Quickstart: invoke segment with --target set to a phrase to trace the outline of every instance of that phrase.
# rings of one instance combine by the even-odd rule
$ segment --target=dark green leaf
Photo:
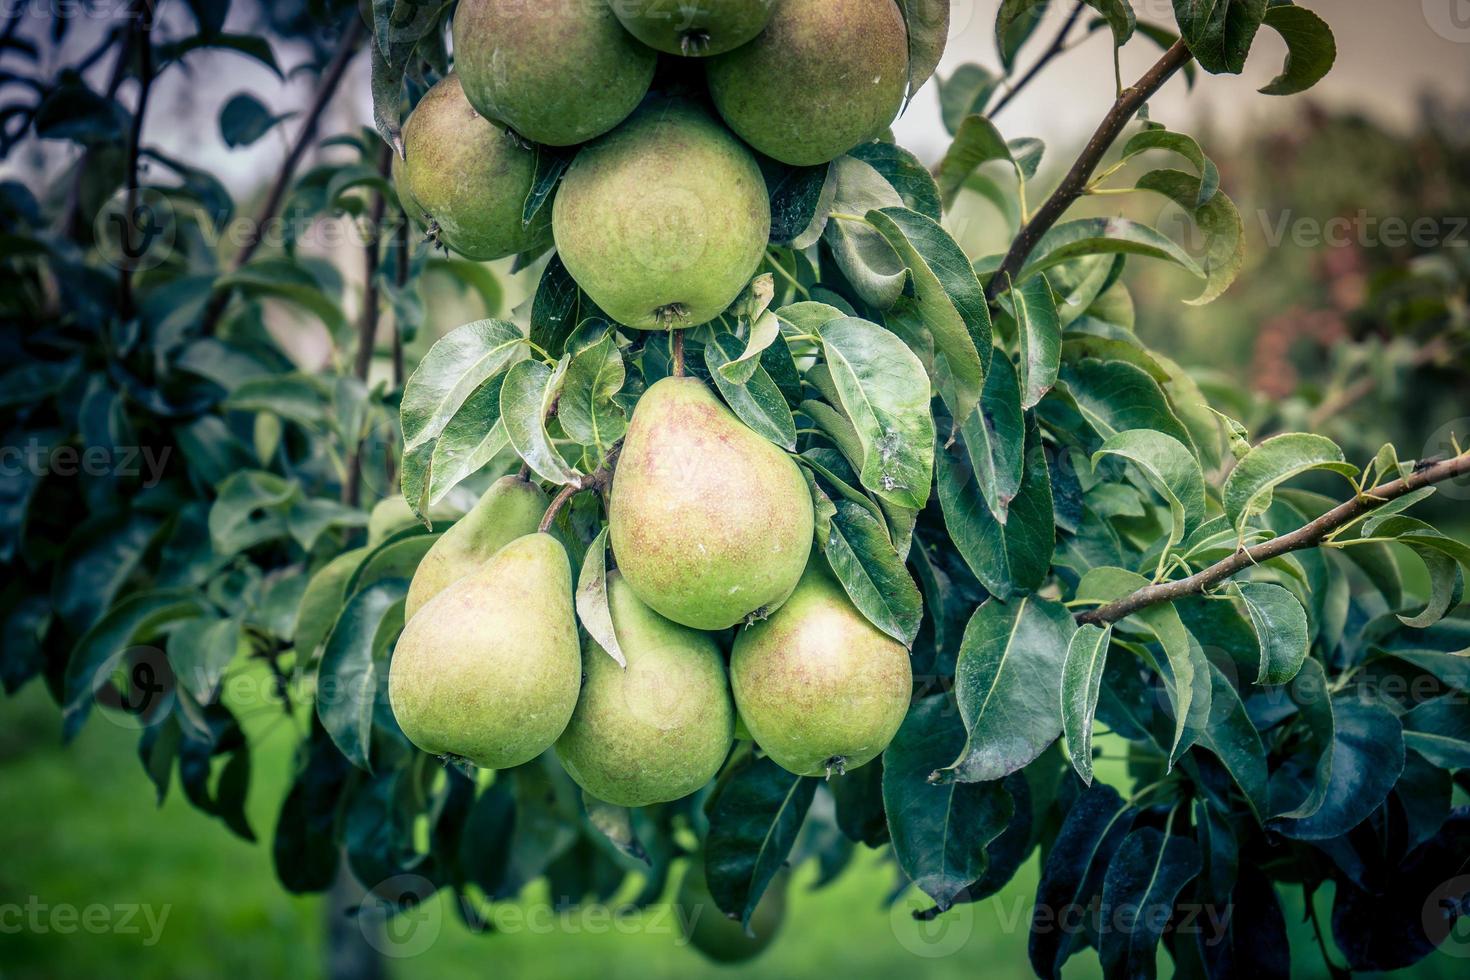
[[[1092,730],[1112,633],[1111,625],[1104,627],[1087,624],[1078,628],[1070,641],[1063,668],[1061,689],[1063,730],[1066,738],[1067,751],[1073,767],[1086,784],[1091,785],[1093,777]]]
[[[1263,94],[1279,96],[1297,94],[1311,88],[1329,72],[1338,55],[1335,38],[1329,25],[1317,14],[1307,8],[1290,4],[1274,4],[1267,9],[1263,23],[1277,31],[1287,44],[1288,52],[1282,73],[1260,90]]]
[[[825,555],[835,574],[854,604],[876,627],[910,648],[919,630],[923,609],[919,591],[884,528],[869,510],[847,499],[835,500]]]
[[[1201,857],[1198,845],[1192,839],[1167,835],[1149,826],[1130,832],[1109,864],[1103,888],[1103,908],[1114,912],[1126,908],[1134,911],[1129,929],[1116,923],[1100,932],[1099,958],[1107,975],[1149,979],[1156,975],[1156,948],[1180,892],[1201,870]]]
[[[767,757],[752,760],[732,776],[720,790],[709,812],[709,831],[705,846],[705,870],[710,892],[720,910],[736,919],[746,928],[769,883],[784,864],[814,796],[817,779],[792,775]]]
[[[402,579],[387,579],[356,592],[347,603],[330,634],[317,671],[317,713],[325,729],[344,756],[359,768],[371,769],[369,754],[375,708],[385,687],[389,653],[403,625],[403,605],[408,583]]]

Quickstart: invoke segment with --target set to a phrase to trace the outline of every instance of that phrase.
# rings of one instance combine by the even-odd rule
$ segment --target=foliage
[[[292,237],[222,258],[206,245],[234,212],[235,202],[210,175],[164,159],[136,136],[120,85],[136,83],[142,115],[153,74],[215,46],[276,66],[259,40],[221,34],[223,4],[196,3],[197,31],[168,41],[136,7],[110,41],[119,80],[107,93],[92,90],[77,71],[46,77],[30,55],[36,99],[5,118],[82,148],[74,171],[63,175],[77,208],[108,201],[120,217],[121,242],[67,214],[57,235],[47,209],[16,182],[0,198],[8,285],[3,295],[10,364],[0,393],[7,447],[39,448],[0,476],[7,693],[40,679],[73,737],[98,705],[130,708],[140,727],[139,760],[160,794],[180,790],[199,809],[252,840],[249,747],[230,680],[257,659],[287,701],[315,707],[271,845],[283,885],[293,893],[326,889],[342,855],[362,883],[412,873],[458,897],[469,916],[544,876],[563,902],[605,900],[632,874],[643,880],[639,902],[662,894],[674,858],[702,849],[710,891],[725,913],[747,920],[783,862],[815,858],[829,881],[853,857],[853,842],[891,849],[908,881],[934,900],[927,917],[994,894],[1038,847],[1043,855],[1031,965],[1048,977],[1084,945],[1111,976],[1151,976],[1161,943],[1185,975],[1274,971],[1286,932],[1273,883],[1338,889],[1332,927],[1351,968],[1400,967],[1428,953],[1436,940],[1420,916],[1444,869],[1462,866],[1470,624],[1460,607],[1470,547],[1404,512],[1461,470],[1402,460],[1391,446],[1354,464],[1332,440],[1311,433],[1252,434],[1135,334],[1126,270],[1143,259],[1183,269],[1203,285],[1195,303],[1219,297],[1242,267],[1241,220],[1198,141],[1125,111],[1120,161],[1165,152],[1186,169],[1154,169],[1128,188],[1106,187],[1100,147],[1079,184],[1030,213],[1043,146],[1005,136],[984,110],[1018,67],[1045,5],[1006,1],[995,29],[1004,74],[966,65],[940,84],[955,140],[933,177],[900,147],[863,145],[815,172],[768,165],[777,225],[763,272],[720,318],[679,336],[683,361],[752,429],[800,461],[819,513],[817,542],[855,606],[913,651],[915,703],[882,759],[828,782],[790,775],[744,742],[709,788],[630,815],[582,797],[551,755],[484,780],[415,751],[398,729],[383,696],[404,586],[464,487],[520,465],[576,495],[557,520],[579,566],[590,546],[577,610],[593,634],[612,631],[605,614],[605,541],[597,496],[637,397],[676,368],[674,337],[609,324],[555,258],[523,264],[538,275],[536,293],[511,319],[476,320],[440,338],[410,374],[400,359],[423,312],[414,284],[433,260],[483,290],[485,271],[432,258],[410,243],[386,166],[390,159],[368,132],[330,140],[344,155],[301,173],[282,171],[277,199],[298,217],[364,218],[367,279],[354,321],[352,288]],[[1175,0],[1179,45],[1166,28],[1137,21],[1127,2],[1088,2],[1114,41],[1166,47],[1158,85],[1177,71],[1238,72],[1263,24],[1288,40],[1292,58],[1268,91],[1281,95],[1316,81],[1331,66],[1331,34],[1289,2]],[[445,70],[446,8],[402,18],[397,3],[373,3],[372,66],[376,126],[394,144],[405,92],[418,93]],[[1161,196],[1184,208],[1204,247],[1192,251],[1144,222],[1061,217],[1077,196],[1119,190]],[[1024,220],[1011,255],[967,257],[942,224],[942,207],[979,192]],[[288,307],[320,323],[333,343],[330,368],[301,371],[265,329],[267,311]],[[1127,794],[1093,779],[1094,723],[1127,744]],[[232,144],[292,121],[231,98],[219,123]],[[340,50],[309,67],[331,86],[365,30],[351,12],[331,16]],[[173,244],[159,253],[138,246],[140,201],[166,200]],[[1202,907],[1246,909],[1225,943],[1186,927],[1185,912]],[[1343,500],[1361,509],[1297,547],[1271,552]],[[565,161],[551,163],[526,204],[528,222],[547,201]],[[147,446],[159,469],[82,456]],[[1428,596],[1414,596],[1401,563],[1417,560],[1428,574]],[[388,377],[369,384],[369,368],[388,325]],[[1246,546],[1263,559],[1208,580]],[[1141,910],[1138,927],[1119,928],[1107,910]],[[399,473],[406,501],[368,474]],[[1297,478],[1326,479],[1334,497],[1303,490]],[[1056,917],[1080,915],[1081,929],[1055,929]]]

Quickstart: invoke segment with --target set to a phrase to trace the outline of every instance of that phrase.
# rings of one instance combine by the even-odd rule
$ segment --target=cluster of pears
[[[404,629],[390,663],[389,690],[394,715],[409,740],[434,755],[458,757],[485,768],[505,768],[529,761],[554,744],[568,774],[593,797],[627,807],[677,800],[703,787],[725,763],[739,717],[753,740],[778,764],[800,775],[822,775],[862,766],[886,748],[908,710],[912,680],[907,650],[863,618],[813,548],[814,513],[807,481],[787,454],[746,427],[695,377],[667,377],[649,387],[635,408],[607,499],[609,536],[617,568],[606,576],[608,608],[625,667],[590,639],[580,645],[568,551],[545,518],[547,498],[536,485],[518,477],[503,478],[427,552],[410,585]]]
[[[453,22],[455,71],[426,93],[404,126],[404,162],[395,162],[395,178],[403,207],[448,247],[476,260],[542,252],[552,244],[580,287],[613,319],[639,329],[688,327],[708,322],[724,311],[748,283],[764,255],[771,224],[769,196],[756,153],[795,167],[827,163],[860,143],[881,136],[901,107],[908,83],[908,38],[903,13],[893,0],[461,0]],[[538,173],[538,147],[578,147],[552,201],[526,223],[522,213]]]

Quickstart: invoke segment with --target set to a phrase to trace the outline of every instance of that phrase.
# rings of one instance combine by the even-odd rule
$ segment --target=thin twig
[[[139,164],[143,124],[153,80],[153,55],[151,35],[154,12],[152,0],[142,0],[132,20],[127,52],[136,51],[138,56],[139,88],[136,106],[129,129],[125,175],[125,208],[123,260],[119,269],[119,312],[124,321],[130,320],[134,314],[133,265],[134,248],[139,244],[135,239],[135,225],[139,188]]]
[[[378,274],[381,257],[382,236],[381,232],[386,205],[385,195],[381,192],[375,192],[364,245],[364,294],[359,316],[354,368],[355,377],[365,384],[370,371],[379,323],[379,299]],[[358,506],[361,494],[361,455],[363,440],[359,440],[353,448],[347,462],[347,481],[344,487],[344,502],[351,506]],[[386,143],[380,147],[378,168],[381,175],[387,176],[391,162],[392,149]]]
[[[235,272],[248,262],[262,242],[265,228],[279,211],[296,170],[313,142],[321,118],[340,85],[347,68],[363,42],[366,30],[362,18],[353,15],[340,42],[339,48],[321,76],[319,84],[297,137],[276,175],[264,202],[250,225],[245,228],[241,246],[228,267]],[[228,303],[230,290],[218,290],[211,300],[202,320],[202,332],[206,335],[212,334]]]
[[[586,490],[595,489],[605,492],[610,488],[622,445],[621,440],[610,449],[605,464],[591,474],[583,476],[562,488],[553,499],[543,517],[539,529],[543,533],[547,532],[554,523],[560,512],[575,495]]]
[[[684,339],[682,330],[673,330],[670,334],[670,340],[672,371],[674,377],[683,377],[685,374]]]
[[[1007,88],[995,105],[983,113],[987,118],[992,118],[1008,106],[1012,100],[1036,78],[1049,63],[1065,50],[1067,38],[1084,10],[1085,4],[1079,1],[1054,39],[1038,60],[1014,85]]]
[[[1305,427],[1305,431],[1318,432],[1331,420],[1374,392],[1378,386],[1381,376],[1376,372],[1370,372],[1326,399],[1311,412]],[[1428,366],[1453,349],[1447,335],[1441,334],[1419,348],[1411,358],[1407,365],[1410,370],[1415,370]]]
[[[1187,596],[1203,594],[1241,571],[1288,553],[1318,546],[1327,535],[1371,513],[1387,503],[1419,489],[1470,473],[1470,452],[1451,459],[1434,463],[1406,477],[1377,486],[1334,508],[1303,527],[1250,548],[1241,550],[1187,578],[1150,585],[1120,599],[1076,616],[1078,623],[1100,625],[1117,622],[1147,607]]]
[[[1020,232],[987,287],[987,298],[993,301],[1010,279],[1018,279],[1023,265],[1042,237],[1083,194],[1090,178],[1118,136],[1147,100],[1192,59],[1189,48],[1181,41],[1174,44],[1136,84],[1122,92],[1062,182]]]

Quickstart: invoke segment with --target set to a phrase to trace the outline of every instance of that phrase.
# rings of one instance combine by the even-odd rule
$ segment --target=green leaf
[[[1428,701],[1412,709],[1402,717],[1405,744],[1435,765],[1448,770],[1470,769],[1470,706],[1463,697],[1451,694]]]
[[[604,525],[587,549],[579,575],[575,599],[578,620],[596,644],[622,667],[627,667],[627,662],[616,636],[608,599],[606,558],[608,530]]]
[[[992,122],[984,116],[972,115],[962,119],[955,137],[940,163],[937,172],[937,180],[943,205],[947,209],[952,207],[960,191],[980,167],[988,163],[1004,161],[1010,164],[1020,180],[1023,175],[1013,156],[1011,148]]]
[[[1131,928],[1114,927],[1101,930],[1099,942],[1099,958],[1106,976],[1140,978],[1154,976],[1158,942],[1171,916],[1175,902],[1185,886],[1200,873],[1202,861],[1198,844],[1190,838],[1166,834],[1152,827],[1143,827],[1129,833],[1109,864],[1103,887],[1102,908],[1111,910],[1132,909]]]
[[[741,354],[742,343],[734,335],[723,332],[704,345],[705,364],[722,397],[738,418],[759,435],[792,452],[796,447],[796,427],[794,418],[785,398],[767,371],[757,361],[746,383],[735,383],[726,378],[721,370]]]
[[[1298,94],[1311,88],[1329,72],[1336,60],[1337,48],[1332,30],[1320,16],[1307,8],[1290,4],[1278,4],[1267,8],[1263,23],[1277,31],[1286,43],[1288,51],[1282,73],[1259,90],[1263,94],[1279,96]]]
[[[344,756],[359,768],[370,770],[370,750],[374,711],[385,682],[390,650],[403,626],[403,611],[408,582],[402,579],[389,579],[375,583],[351,596],[331,632],[317,670],[317,713],[321,723]]]
[[[933,784],[929,779],[930,773],[963,750],[966,737],[964,726],[948,695],[938,694],[914,704],[883,756],[882,793],[895,855],[903,872],[944,911],[965,897],[966,890],[984,875],[988,862],[986,847],[1004,830],[1015,805],[1001,782]]]
[[[310,659],[325,640],[346,598],[346,588],[361,563],[370,553],[370,548],[362,547],[338,555],[311,576],[297,610],[293,639],[299,658]]]
[[[1024,472],[1026,431],[1025,418],[1020,402],[1020,388],[1015,368],[1007,356],[994,357],[986,378],[981,403],[960,426],[960,435],[969,454],[971,469],[985,502],[996,522],[1003,525],[1007,523],[1011,502],[1021,490]]]
[[[1400,721],[1381,703],[1359,699],[1351,694],[1328,699],[1322,688],[1314,696],[1330,703],[1326,716],[1331,727],[1323,757],[1315,772],[1311,801],[1320,797],[1320,804],[1301,818],[1272,820],[1272,830],[1297,840],[1327,840],[1341,836],[1359,824],[1381,805],[1402,773],[1405,763],[1404,737]],[[1272,777],[1272,798],[1276,801],[1278,778]]]
[[[1120,432],[1106,440],[1092,458],[1095,467],[1101,457],[1111,455],[1123,458],[1136,465],[1151,485],[1169,504],[1171,516],[1171,529],[1168,541],[1160,560],[1204,522],[1206,514],[1206,498],[1203,474],[1199,463],[1190,451],[1174,437],[1153,429],[1136,429]]]
[[[651,867],[652,863],[633,826],[633,816],[629,808],[607,803],[596,798],[583,790],[582,795],[583,804],[589,823],[600,833],[621,853],[637,862]]]
[[[1093,780],[1092,729],[1112,632],[1111,625],[1103,627],[1086,623],[1078,628],[1070,641],[1063,668],[1061,693],[1062,719],[1068,755],[1074,768],[1085,784],[1091,785]]]
[[[1240,534],[1244,534],[1247,522],[1270,506],[1273,488],[1291,479],[1313,470],[1326,470],[1350,478],[1356,475],[1357,469],[1344,461],[1342,450],[1331,440],[1321,436],[1304,433],[1288,433],[1265,440],[1242,459],[1231,473],[1223,489],[1223,505],[1231,526]]]
[[[1060,364],[1062,342],[1060,321],[1050,285],[1044,275],[1040,275],[1007,292],[1014,312],[1020,349],[1020,381],[1022,393],[1021,404],[1023,409],[1033,408],[1056,383]]]
[[[1211,700],[1209,720],[1199,738],[1199,743],[1217,757],[1241,789],[1251,810],[1259,823],[1269,815],[1268,774],[1266,752],[1259,733],[1248,714],[1236,688],[1219,668],[1210,664]]]
[[[565,355],[554,369],[539,361],[529,360],[518,362],[507,373],[501,392],[501,417],[510,443],[522,460],[542,479],[560,485],[572,484],[580,479],[580,474],[566,463],[552,442],[546,427],[546,422],[561,390],[569,363],[569,355]]]
[[[213,610],[197,592],[187,589],[162,589],[131,594],[117,603],[80,638],[67,661],[64,683],[64,737],[69,740],[79,731],[85,720],[95,693],[110,680],[111,671],[119,656],[134,645],[154,639],[164,628],[180,621],[207,615]]]
[[[1224,293],[1238,276],[1245,260],[1244,227],[1236,206],[1223,192],[1214,192],[1203,205],[1197,203],[1206,191],[1203,182],[1197,177],[1175,170],[1158,170],[1144,175],[1136,184],[1139,189],[1153,191],[1171,199],[1189,214],[1204,238],[1204,271],[1207,284],[1200,296],[1188,301],[1188,305],[1206,305]]]
[[[208,521],[211,541],[216,552],[225,556],[288,536],[286,517],[289,505],[299,494],[299,487],[271,473],[262,471],[245,471],[232,474],[220,485],[217,497],[210,510]]]
[[[1149,128],[1131,137],[1124,146],[1121,156],[1125,160],[1151,150],[1167,150],[1185,158],[1195,166],[1200,181],[1198,193],[1189,209],[1197,208],[1208,202],[1219,190],[1220,178],[1218,167],[1205,155],[1197,140],[1185,134],[1172,132],[1162,128]]]
[[[976,611],[965,631],[956,666],[955,693],[968,734],[964,748],[939,778],[971,783],[999,779],[1026,766],[1037,757],[1062,733],[1061,679],[1075,625],[1066,608],[1056,602],[1028,597],[1006,604],[990,599]]]
[[[237,289],[248,296],[275,298],[297,305],[319,318],[334,338],[344,338],[349,330],[348,320],[341,308],[323,289],[322,284],[290,260],[266,258],[256,260],[234,272],[220,277],[213,282],[216,292]]]
[[[862,448],[861,482],[881,499],[907,508],[922,509],[929,497],[933,470],[934,426],[930,410],[930,385],[921,362],[896,335],[872,323],[853,317],[845,317],[825,323],[819,330],[825,358],[844,411],[854,426]]]
[[[737,384],[745,384],[761,361],[761,354],[780,337],[780,321],[776,314],[769,310],[775,291],[773,274],[766,273],[755,278],[735,308],[741,311],[739,317],[747,335],[744,349],[738,357],[721,367],[720,372],[725,379]]]
[[[910,648],[918,632],[923,611],[919,591],[883,526],[869,510],[847,499],[833,501],[830,532],[824,551],[833,571],[858,610],[877,628]]]
[[[322,534],[335,527],[364,527],[368,521],[367,513],[357,508],[346,506],[333,499],[321,498],[299,498],[293,501],[286,515],[287,530],[292,539],[306,552],[312,551]]]
[[[1115,47],[1120,48],[1131,39],[1137,26],[1136,17],[1129,0],[1084,0],[1087,4],[1099,12],[1106,21],[1113,35]]]
[[[1192,451],[1193,443],[1188,431],[1176,416],[1159,384],[1144,370],[1130,363],[1086,358],[1063,365],[1061,379],[1080,413],[1104,441],[1128,430],[1156,430],[1170,436]]]
[[[942,510],[951,539],[969,567],[986,589],[1003,600],[1038,589],[1048,574],[1055,547],[1056,535],[1051,484],[1039,428],[1033,420],[1026,425],[1021,485],[1008,505],[1006,522],[1001,525],[986,503],[983,490],[975,493],[976,471],[972,469],[972,452],[966,447],[949,447],[939,457],[939,493]]]
[[[252,145],[277,125],[293,117],[297,113],[289,112],[277,115],[273,113],[260,101],[248,93],[242,92],[231,97],[222,108],[219,115],[220,134],[226,146],[231,149]]]
[[[849,217],[831,217],[822,235],[842,272],[863,302],[880,310],[890,308],[903,291],[907,280],[904,264],[891,245],[868,221],[856,221]],[[862,216],[873,210],[887,208],[902,208],[903,200],[897,190],[871,165],[849,156],[842,156],[832,162],[832,172],[836,181],[836,192],[831,211],[837,215]]]
[[[222,407],[230,411],[269,412],[311,430],[321,429],[326,423],[329,395],[325,385],[318,379],[309,375],[295,373],[282,375],[269,375],[243,380],[232,390]]]
[[[420,516],[427,516],[459,483],[485,466],[509,444],[504,425],[500,416],[500,399],[504,375],[498,375],[486,382],[466,400],[437,439],[404,455],[401,481],[404,494]]]
[[[903,15],[908,38],[909,62],[909,82],[907,91],[910,98],[927,82],[938,65],[945,49],[950,27],[950,0],[896,0]]]
[[[706,882],[718,908],[748,929],[750,920],[768,885],[785,862],[811,804],[818,780],[791,774],[766,757],[754,759],[734,773],[720,790],[709,809],[709,830],[705,845]]]
[[[558,401],[557,417],[568,436],[582,445],[606,452],[626,431],[627,417],[623,407],[614,399],[626,382],[626,370],[622,355],[617,346],[615,331],[605,325],[601,336],[572,353]]]
[[[952,136],[956,135],[966,117],[973,115],[984,116],[984,110],[1002,80],[989,70],[978,64],[968,63],[959,66],[948,78],[941,78],[938,83],[942,118],[946,128]]]
[[[1014,65],[1019,50],[1033,34],[1046,12],[1050,0],[1002,0],[996,19],[995,30],[996,47],[1008,75]]]
[[[926,166],[911,152],[896,144],[877,141],[860,145],[849,151],[848,155],[872,166],[899,192],[905,207],[936,221],[941,220],[943,207],[937,184]]]
[[[1255,36],[1266,14],[1268,0],[1173,0],[1175,15],[1182,36],[1195,58],[1207,72],[1237,74],[1241,73]]]
[[[1259,582],[1240,582],[1229,585],[1228,592],[1244,604],[1255,632],[1260,650],[1259,672],[1255,684],[1278,685],[1288,683],[1298,674],[1307,656],[1309,641],[1309,626],[1306,612],[1301,603],[1291,592],[1279,585]]]
[[[1185,732],[1198,722],[1201,709],[1208,711],[1209,686],[1205,685],[1206,702],[1196,705],[1196,693],[1207,678],[1196,676],[1202,667],[1195,658],[1190,637],[1173,603],[1162,603],[1142,609],[1128,618],[1124,623],[1136,623],[1150,632],[1163,648],[1167,659],[1168,673],[1165,680],[1175,710],[1175,729],[1170,748],[1170,764],[1186,749]],[[1101,603],[1112,602],[1150,584],[1145,577],[1121,568],[1099,567],[1087,572],[1077,586],[1076,599]]]
[[[907,342],[932,376],[955,418],[966,418],[978,403],[992,355],[992,325],[984,293],[963,250],[937,222],[908,209],[887,209],[867,213],[868,220],[888,242],[909,272],[914,294],[899,297],[885,315],[885,324]]]
[[[1084,218],[1058,224],[1044,235],[1030,255],[1017,280],[1022,281],[1062,263],[1084,256],[1107,254],[1137,255],[1167,261],[1204,280],[1207,274],[1183,248],[1153,228],[1127,219],[1115,218]]]
[[[214,701],[225,670],[241,648],[242,626],[239,620],[213,616],[204,616],[181,623],[170,635],[166,646],[169,663],[179,681],[202,705]]]

